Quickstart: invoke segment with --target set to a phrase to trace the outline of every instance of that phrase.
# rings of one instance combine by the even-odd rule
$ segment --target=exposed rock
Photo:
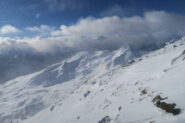
[[[50,111],[53,111],[55,107],[54,104],[50,109]]]
[[[173,113],[171,114],[176,115],[180,114],[181,110],[180,108],[175,108],[176,104],[175,103],[169,104],[165,102],[162,102],[162,100],[166,100],[167,98],[168,97],[163,98],[159,95],[158,95],[154,97],[152,101],[153,101],[154,104],[155,102],[156,107],[160,108],[164,110],[168,113]]]
[[[181,55],[185,55],[185,50],[184,50]]]
[[[157,101],[155,105],[159,108],[163,109],[164,110],[169,113],[173,113],[171,114],[176,115],[180,114],[181,110],[179,108],[175,108],[176,104],[175,103],[169,104],[168,104],[165,102]]]
[[[141,93],[142,95],[147,94],[147,93],[146,89],[142,90]]]
[[[128,64],[132,64],[136,61],[134,60],[130,60],[129,59]]]
[[[87,91],[84,95],[85,99],[91,92],[91,91]]]
[[[122,109],[121,105],[118,109],[120,111]]]
[[[176,48],[177,46],[178,45],[173,45],[173,48]]]
[[[164,98],[159,95],[158,95],[154,97],[152,101],[154,103],[161,100],[165,100],[169,97],[166,97]]]
[[[112,120],[109,116],[105,116],[102,120],[98,121],[98,123],[110,123],[111,119]]]

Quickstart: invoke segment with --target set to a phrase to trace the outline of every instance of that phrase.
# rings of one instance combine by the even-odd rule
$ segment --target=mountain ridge
[[[157,107],[152,101],[157,95],[169,98],[163,101],[170,103],[176,103],[178,108],[182,110],[185,108],[183,104],[184,100],[179,98],[183,96],[183,79],[183,68],[179,65],[185,65],[185,62],[176,62],[176,64],[171,64],[173,59],[181,55],[185,48],[184,43],[184,39],[181,39],[160,49],[141,56],[140,58],[127,48],[122,48],[112,52],[106,51],[96,51],[92,53],[84,52],[79,53],[72,57],[51,66],[39,72],[17,78],[6,83],[0,86],[1,93],[0,103],[1,107],[0,118],[0,122],[5,123],[13,122],[14,123],[43,123],[41,122],[50,123],[74,123],[84,123],[88,122],[97,123],[128,123],[132,122],[139,123],[158,122],[163,123],[183,123],[184,119],[184,115],[183,111],[180,115],[174,116]],[[178,91],[174,91],[168,92],[178,83]],[[177,71],[181,71],[178,75],[174,76]],[[173,81],[178,80],[176,83]]]

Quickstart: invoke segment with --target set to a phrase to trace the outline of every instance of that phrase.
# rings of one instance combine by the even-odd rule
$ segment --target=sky
[[[141,14],[145,11],[156,10],[160,10],[177,13],[184,14],[185,12],[184,8],[185,2],[184,0],[0,0],[0,6],[1,10],[0,13],[0,26],[8,24],[15,26],[22,29],[27,27],[43,25],[56,26],[56,27],[65,24],[69,25],[77,22],[80,18],[84,18],[89,16],[98,17],[115,15],[124,16],[130,16],[136,14]]]

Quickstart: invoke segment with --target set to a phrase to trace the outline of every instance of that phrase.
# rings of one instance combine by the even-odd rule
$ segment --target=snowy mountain
[[[185,123],[185,115],[184,111],[185,107],[184,91],[185,83],[184,68],[185,64],[184,60],[185,40],[181,39],[162,48],[156,51],[151,52],[147,54],[143,53],[139,53],[129,48],[123,48],[113,51],[104,51],[80,52],[73,56],[53,65],[52,65],[41,71],[13,79],[0,86],[0,123],[156,123]]]

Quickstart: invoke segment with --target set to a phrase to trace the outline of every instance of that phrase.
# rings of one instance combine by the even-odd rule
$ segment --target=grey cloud
[[[61,60],[69,56],[71,54],[69,53],[63,49],[63,52],[59,49],[53,47],[53,50],[49,52],[41,52],[37,49],[31,45],[27,42],[19,41],[18,39],[6,38],[0,38],[1,42],[2,41],[0,45],[0,84],[5,82],[9,80],[18,76],[24,75],[41,70],[48,66]]]

